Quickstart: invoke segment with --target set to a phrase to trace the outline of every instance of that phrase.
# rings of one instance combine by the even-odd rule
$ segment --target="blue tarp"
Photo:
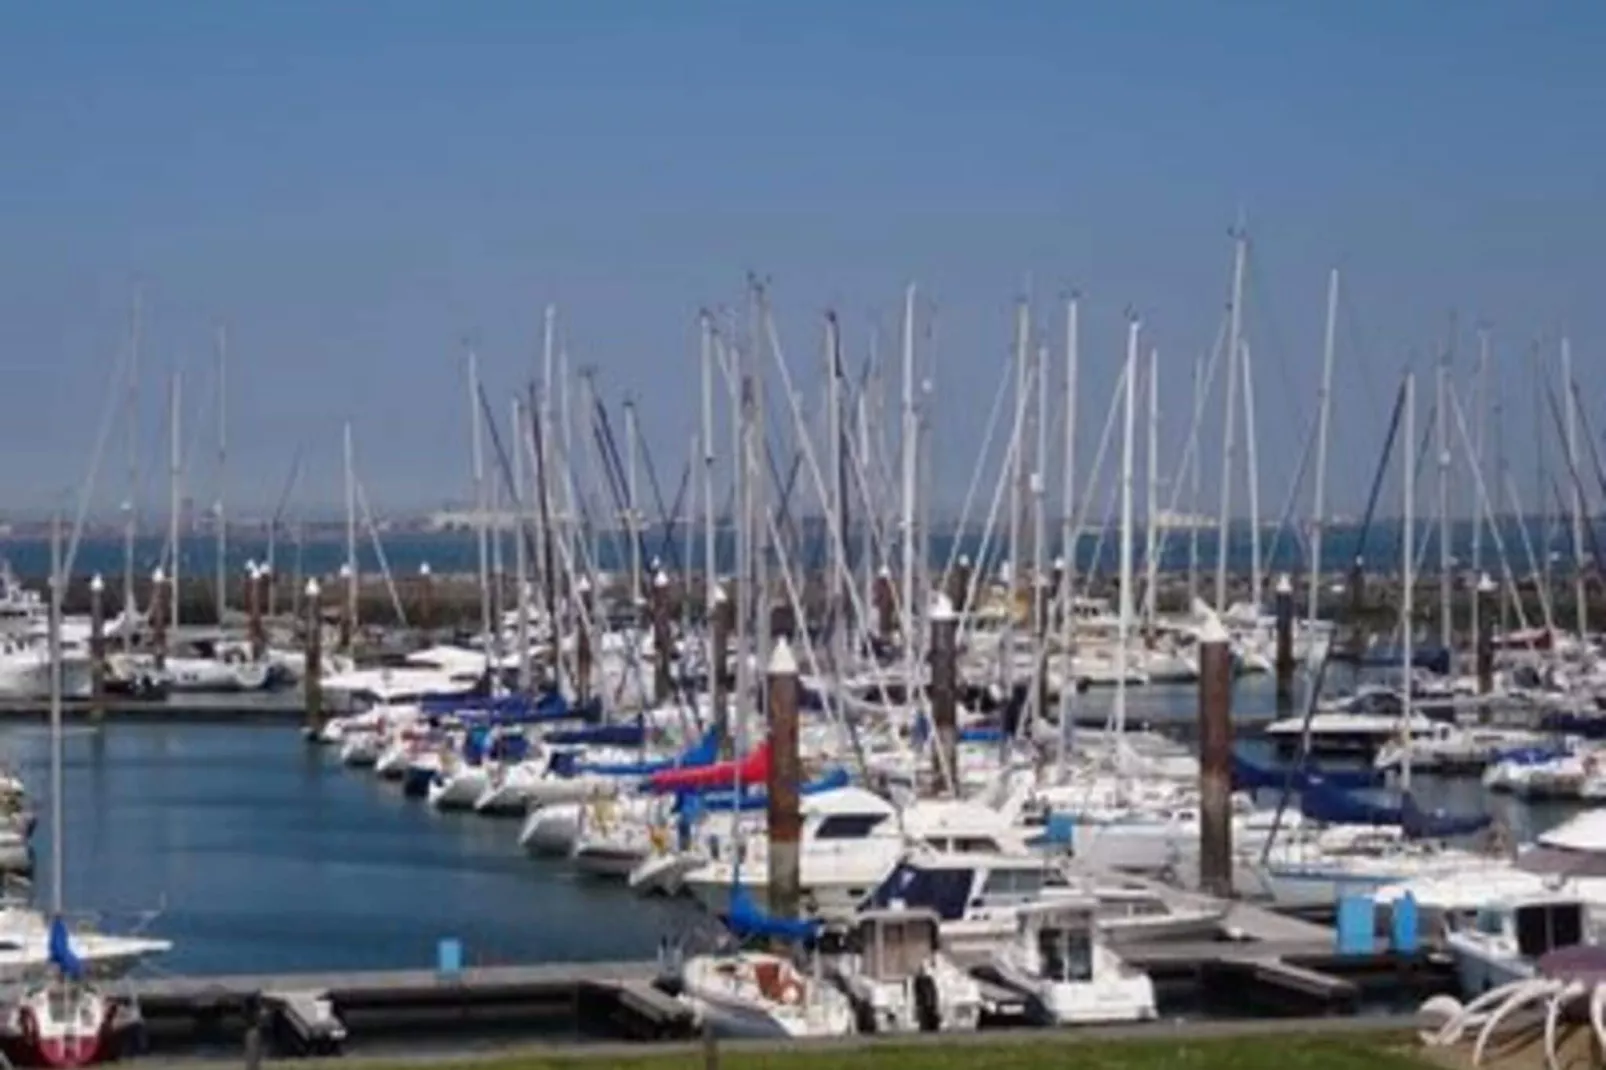
[[[1291,784],[1294,791],[1302,790],[1307,784],[1315,782],[1329,788],[1347,790],[1365,789],[1380,786],[1383,774],[1374,769],[1316,771],[1308,766],[1293,770],[1261,767],[1234,753],[1232,758],[1232,781],[1235,789],[1251,791],[1268,789],[1280,790]]]
[[[640,747],[646,740],[646,729],[639,720],[633,723],[597,725],[576,729],[547,732],[544,737],[547,743],[558,745],[600,745],[630,747]]]
[[[70,936],[64,920],[59,915],[53,918],[50,929],[48,949],[49,959],[64,975],[72,979],[79,979],[83,973],[83,964],[71,947]]]
[[[728,928],[740,938],[768,938],[799,941],[813,940],[822,928],[819,921],[783,919],[770,916],[755,902],[745,886],[735,882],[731,889],[729,911],[724,920]]]

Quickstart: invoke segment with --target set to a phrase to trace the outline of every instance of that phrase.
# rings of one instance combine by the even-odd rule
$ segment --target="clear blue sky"
[[[338,501],[340,421],[355,421],[361,473],[381,510],[464,497],[469,459],[459,338],[480,338],[487,380],[501,399],[534,369],[541,305],[557,301],[574,363],[595,365],[605,390],[635,392],[667,481],[695,430],[695,309],[738,299],[745,270],[770,274],[792,358],[817,383],[820,310],[839,307],[857,357],[874,319],[893,329],[902,283],[921,283],[939,396],[939,465],[959,498],[1010,338],[1010,305],[1030,278],[1044,325],[1058,335],[1056,296],[1072,285],[1085,291],[1088,456],[1119,355],[1122,309],[1138,307],[1161,352],[1169,457],[1187,414],[1190,361],[1213,339],[1228,281],[1230,222],[1242,205],[1255,239],[1248,332],[1258,363],[1264,513],[1279,507],[1317,382],[1325,269],[1337,262],[1347,271],[1335,420],[1335,507],[1359,509],[1398,370],[1441,346],[1451,309],[1461,315],[1463,373],[1476,319],[1494,324],[1514,457],[1531,455],[1534,411],[1525,351],[1535,338],[1570,331],[1586,390],[1596,402],[1606,329],[1597,290],[1606,274],[1602,116],[1606,114],[1606,12],[1597,4],[1359,0],[1355,2],[733,3],[7,3],[0,43],[0,365],[4,372],[0,509],[35,508],[81,480],[135,285],[146,294],[144,465],[161,464],[161,376],[183,363],[196,395],[209,389],[210,324],[221,317],[233,332],[231,497],[242,508],[272,503],[298,440],[310,451],[309,498]],[[196,458],[196,495],[209,498],[211,458]],[[119,431],[107,465],[122,480]],[[214,420],[200,397],[189,419]]]

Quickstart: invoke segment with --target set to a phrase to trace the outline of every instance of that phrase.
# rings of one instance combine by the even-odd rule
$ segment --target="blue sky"
[[[469,470],[461,338],[479,338],[487,383],[502,400],[535,370],[542,304],[557,301],[573,363],[594,366],[607,394],[635,393],[665,481],[672,481],[696,424],[695,317],[698,306],[739,301],[745,271],[767,274],[799,380],[816,385],[821,311],[839,309],[856,359],[876,321],[891,337],[904,281],[918,281],[937,393],[937,466],[958,501],[1010,343],[1011,304],[1029,283],[1042,325],[1057,341],[1060,293],[1084,291],[1085,456],[1090,456],[1121,352],[1123,309],[1137,307],[1161,356],[1167,463],[1186,425],[1192,360],[1215,336],[1231,267],[1228,228],[1242,206],[1254,237],[1247,332],[1256,358],[1264,513],[1280,507],[1316,392],[1326,268],[1346,271],[1335,416],[1334,506],[1360,509],[1398,372],[1442,347],[1453,310],[1461,327],[1458,375],[1469,368],[1474,322],[1493,325],[1512,456],[1524,466],[1534,438],[1530,345],[1569,331],[1585,391],[1595,402],[1605,327],[1596,291],[1606,266],[1600,115],[1606,114],[1606,16],[1596,4],[1358,2],[752,3],[169,3],[8,3],[0,51],[0,367],[5,377],[0,509],[36,508],[81,483],[135,288],[146,304],[143,465],[162,464],[162,378],[183,366],[199,436],[194,491],[210,497],[210,334],[219,319],[232,333],[230,498],[241,508],[273,504],[297,442],[308,451],[307,499],[338,501],[341,421],[354,421],[362,479],[381,511],[464,497]],[[121,430],[105,463],[122,479]]]

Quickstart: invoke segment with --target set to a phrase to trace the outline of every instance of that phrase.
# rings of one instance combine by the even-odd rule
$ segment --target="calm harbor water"
[[[566,865],[529,859],[517,845],[517,822],[434,812],[373,777],[344,770],[322,750],[307,747],[292,727],[244,725],[110,725],[100,730],[71,726],[65,739],[65,894],[69,912],[96,912],[122,928],[153,910],[148,930],[176,942],[160,966],[179,973],[214,973],[434,967],[438,938],[459,937],[468,963],[652,957],[659,937],[685,923],[686,907],[640,900],[624,888],[578,877]],[[50,736],[41,726],[6,729],[3,742],[40,808],[36,887],[48,903]]]

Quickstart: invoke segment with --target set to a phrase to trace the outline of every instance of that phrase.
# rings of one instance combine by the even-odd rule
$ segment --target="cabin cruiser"
[[[867,910],[823,931],[819,951],[828,975],[853,1001],[859,1033],[903,1033],[976,1030],[983,1009],[980,985],[941,949],[939,919],[929,911]]]
[[[1026,998],[1030,1014],[1041,1024],[1053,1026],[1102,1024],[1153,1020],[1158,1014],[1153,980],[1144,972],[1129,965],[1104,941],[1097,923],[1097,905],[1086,899],[1023,904],[1015,909],[1016,928],[1012,937],[992,951],[983,974]]]
[[[1444,945],[1454,960],[1463,998],[1470,1000],[1506,983],[1534,976],[1539,959],[1552,951],[1594,941],[1599,932],[1592,926],[1588,905],[1575,897],[1550,894],[1494,898],[1483,904],[1466,924],[1451,929],[1444,937]]]

